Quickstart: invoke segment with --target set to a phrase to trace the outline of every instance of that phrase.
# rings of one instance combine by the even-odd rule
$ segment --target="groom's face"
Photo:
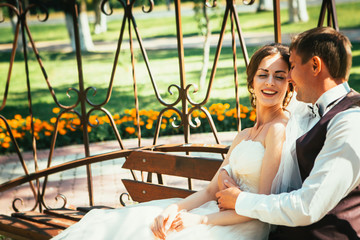
[[[311,88],[312,84],[312,76],[310,75],[311,71],[310,72],[312,64],[308,62],[303,64],[302,65],[302,60],[300,56],[297,54],[295,50],[292,50],[290,54],[290,70],[288,76],[288,80],[294,84],[295,90],[298,94],[296,96],[297,100],[309,103],[311,103],[313,99],[312,94]]]

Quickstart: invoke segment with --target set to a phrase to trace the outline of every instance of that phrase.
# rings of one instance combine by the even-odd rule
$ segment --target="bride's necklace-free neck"
[[[277,117],[280,115],[282,110],[280,109],[276,111],[275,110],[273,114],[272,113],[272,117],[264,123],[259,126],[258,127],[258,122],[251,128],[247,137],[246,140],[250,140],[254,141],[260,133],[264,128],[264,126],[271,122]]]

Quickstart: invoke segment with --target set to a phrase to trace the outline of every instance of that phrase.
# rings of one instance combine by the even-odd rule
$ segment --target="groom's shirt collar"
[[[321,117],[333,106],[345,96],[351,90],[347,82],[345,82],[327,91],[323,94],[320,97],[316,102],[314,106],[314,111]]]

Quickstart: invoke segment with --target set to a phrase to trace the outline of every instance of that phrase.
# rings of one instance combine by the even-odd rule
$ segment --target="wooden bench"
[[[127,156],[126,160],[122,167],[134,171],[140,171],[142,175],[148,174],[148,178],[139,180],[135,177],[132,179],[123,179],[122,181],[132,201],[139,202],[144,202],[152,200],[178,197],[183,198],[194,192],[191,183],[192,179],[210,181],[218,169],[222,162],[221,155],[226,154],[229,147],[225,145],[187,144],[174,144],[172,145],[164,145],[145,147],[137,149],[131,150]],[[10,216],[0,215],[0,234],[16,239],[49,239],[80,220],[86,213],[92,209],[110,209],[110,207],[102,206],[95,206],[91,207],[79,207],[75,210],[66,208],[44,210],[42,213],[33,211],[23,212],[15,212]],[[187,179],[188,187],[166,186],[163,180],[163,175],[179,177]],[[218,158],[200,157],[192,156],[185,153],[194,152],[200,152],[217,153]],[[157,174],[158,183],[152,183],[152,175]],[[182,152],[183,155],[173,154],[177,152]],[[108,158],[103,160],[110,160]]]

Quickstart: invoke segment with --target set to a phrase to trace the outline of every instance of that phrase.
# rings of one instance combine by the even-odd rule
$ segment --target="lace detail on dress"
[[[229,158],[229,163],[231,170],[232,176],[240,187],[243,191],[256,193],[258,192],[260,175],[262,160],[264,155],[265,149],[261,143],[257,141],[247,140],[243,140],[234,148]]]

